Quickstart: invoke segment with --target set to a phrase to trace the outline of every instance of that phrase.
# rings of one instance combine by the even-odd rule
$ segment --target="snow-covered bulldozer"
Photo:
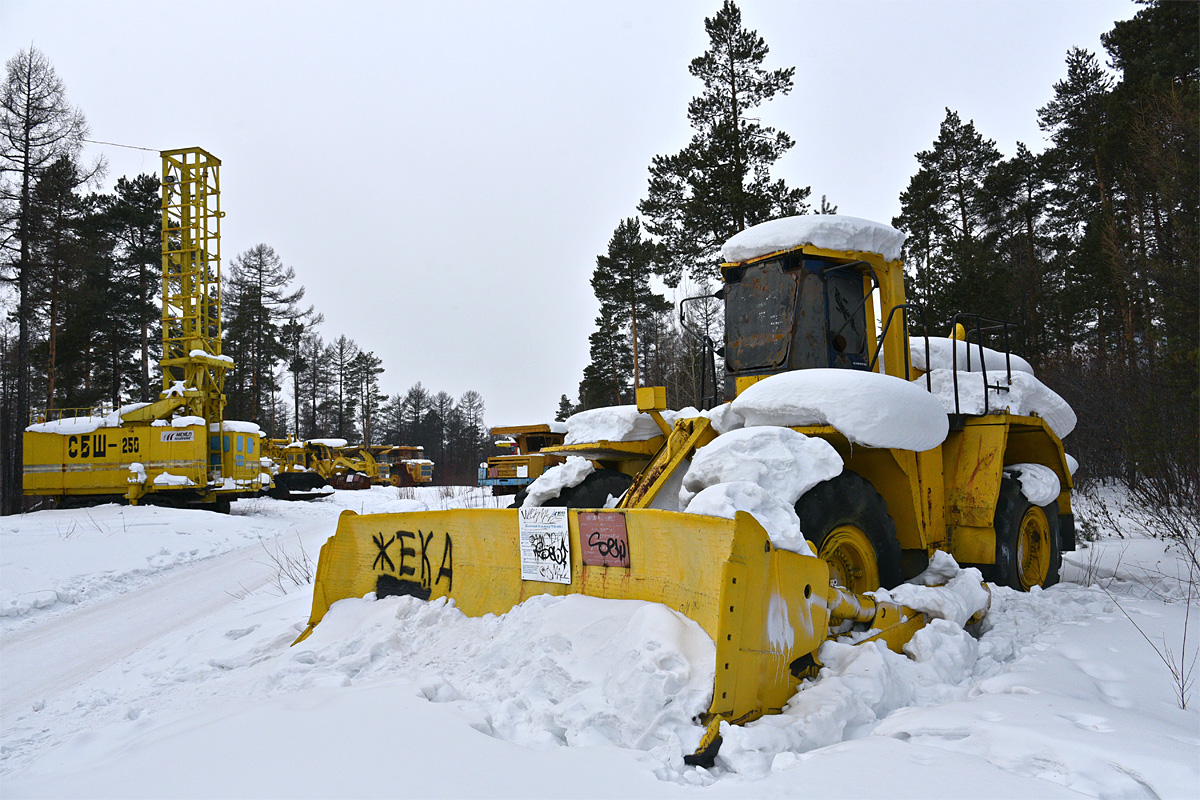
[[[846,217],[812,216],[776,220],[745,231],[725,244],[722,269],[727,403],[705,411],[668,412],[661,387],[638,390],[638,405],[584,412],[568,421],[567,443],[552,450],[568,460],[533,483],[520,509],[460,510],[359,516],[347,511],[320,553],[309,632],[337,599],[368,594],[451,598],[465,614],[503,613],[533,594],[574,594],[660,602],[697,622],[716,643],[715,682],[705,736],[692,761],[705,764],[716,753],[721,722],[740,723],[781,710],[802,679],[816,674],[821,643],[856,629],[854,644],[880,640],[897,650],[925,623],[927,615],[869,592],[927,578],[940,550],[998,583],[1024,589],[1056,582],[1062,550],[1074,547],[1070,469],[1060,440],[1075,423],[1071,410],[1014,355],[982,346],[991,328],[1006,336],[1008,325],[965,315],[962,339],[908,341],[908,317],[920,310],[905,300],[900,248],[904,235],[886,226]],[[976,573],[965,569],[946,589],[965,620],[987,604]]]

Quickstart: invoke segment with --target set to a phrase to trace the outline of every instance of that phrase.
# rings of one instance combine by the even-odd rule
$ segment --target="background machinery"
[[[493,437],[506,437],[495,442],[496,446],[511,451],[500,455],[491,457],[479,467],[478,482],[480,486],[490,486],[494,495],[515,494],[528,485],[550,467],[563,463],[564,458],[542,450],[563,443],[566,432],[565,423],[556,422],[549,424],[495,427],[490,430]]]
[[[256,424],[224,420],[224,378],[234,361],[221,353],[220,160],[199,147],[162,152],[162,368],[163,390],[156,402],[129,404],[104,416],[86,408],[38,412],[24,435],[24,494],[78,499],[121,498],[133,504],[144,501],[196,504],[227,510],[230,499],[260,493],[270,487],[270,476],[260,469],[261,437]]]
[[[722,722],[740,723],[781,710],[801,680],[817,675],[821,645],[855,627],[858,645],[881,641],[897,651],[925,623],[925,615],[867,595],[923,573],[938,550],[977,566],[993,581],[1020,589],[1056,583],[1062,550],[1074,548],[1070,472],[1060,439],[1042,417],[1008,412],[975,414],[934,412],[945,438],[921,451],[851,442],[852,433],[830,424],[786,425],[828,443],[843,460],[842,473],[815,485],[794,502],[801,530],[818,557],[780,549],[756,518],[740,510],[730,519],[679,512],[680,483],[692,459],[718,437],[715,412],[666,422],[663,388],[638,390],[638,409],[652,416],[662,434],[643,441],[598,441],[553,447],[543,452],[582,457],[602,466],[559,497],[557,508],[472,509],[360,516],[346,511],[320,553],[308,631],[320,622],[331,603],[344,597],[410,595],[425,599],[449,597],[468,615],[501,614],[532,595],[573,593],[662,603],[700,624],[717,646],[712,704],[701,720],[707,731],[691,763],[712,763]],[[855,240],[840,246],[816,235],[794,238],[767,237],[770,246],[722,264],[727,398],[741,397],[771,375],[870,373],[866,378],[913,391],[907,316],[920,310],[905,300],[902,264]],[[1004,468],[1031,462],[1056,474],[1061,491],[1049,504],[1033,505]],[[963,376],[997,392],[1004,390],[1005,371]],[[901,236],[890,227],[830,216],[831,227],[874,226],[887,236]],[[615,508],[603,508],[605,498],[623,491]]]

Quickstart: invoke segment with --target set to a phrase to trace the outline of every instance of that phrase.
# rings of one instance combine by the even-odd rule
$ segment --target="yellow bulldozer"
[[[339,489],[368,489],[379,475],[379,466],[372,452],[366,448],[348,446],[346,440],[335,438],[317,438],[308,440],[269,440],[266,444],[266,454],[275,466],[273,497],[284,499],[312,499],[321,495],[313,493],[327,485]]]
[[[225,419],[224,377],[234,361],[222,353],[220,249],[219,159],[198,147],[163,151],[161,208],[162,320],[162,391],[156,402],[130,404],[106,413],[89,409],[54,409],[35,413],[24,435],[23,491],[26,496],[45,496],[67,504],[109,499],[200,506],[226,511],[232,498],[258,495],[270,488],[271,477],[260,465],[262,437],[256,424]]]
[[[857,628],[856,645],[879,640],[898,651],[926,621],[926,615],[869,594],[916,577],[941,550],[995,582],[1022,590],[1055,583],[1063,550],[1074,549],[1070,467],[1060,439],[1074,422],[1069,410],[1042,414],[1024,400],[1034,379],[1007,350],[984,348],[984,337],[1006,338],[1010,326],[973,315],[956,319],[957,338],[936,340],[908,335],[920,308],[906,301],[900,251],[903,235],[887,226],[847,217],[814,215],[770,221],[726,242],[719,299],[725,306],[724,346],[724,403],[697,414],[666,413],[663,388],[639,388],[636,411],[653,421],[653,435],[575,441],[573,419],[567,443],[548,452],[585,459],[601,467],[541,505],[499,510],[458,510],[361,516],[345,511],[319,558],[307,635],[336,600],[368,594],[451,598],[466,615],[501,614],[534,594],[576,594],[662,603],[697,622],[716,643],[716,676],[702,744],[688,763],[710,764],[720,744],[720,724],[739,724],[781,710],[801,681],[817,674],[822,643]],[[760,519],[740,509],[721,518],[682,511],[689,479],[710,449],[753,426],[777,426],[812,442],[841,466],[793,501],[805,547],[776,541]],[[1038,491],[1021,478],[1028,473],[1045,479]]]

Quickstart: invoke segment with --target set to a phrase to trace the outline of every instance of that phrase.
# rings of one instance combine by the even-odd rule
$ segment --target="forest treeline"
[[[154,173],[119,178],[111,192],[96,191],[105,163],[83,164],[81,152],[88,129],[83,112],[67,103],[65,88],[45,55],[32,46],[8,60],[0,102],[0,260],[4,313],[0,323],[0,509],[9,514],[21,507],[21,434],[35,412],[54,418],[67,409],[111,410],[128,403],[155,401],[162,387],[157,365],[161,355],[160,182]],[[382,360],[344,335],[326,340],[318,329],[324,318],[313,308],[300,305],[305,291],[271,245],[259,244],[233,258],[222,274],[222,350],[237,366],[226,374],[226,418],[256,422],[271,438],[343,438],[355,443],[420,445],[435,463],[435,480],[444,483],[474,483],[476,466],[490,446],[482,396],[470,390],[457,399],[416,384],[405,393],[389,396],[381,390]]]
[[[890,222],[909,235],[904,250],[909,299],[924,305],[930,335],[946,336],[958,311],[1014,322],[1010,348],[1032,362],[1041,378],[1070,402],[1081,420],[1065,445],[1085,466],[1081,480],[1119,478],[1135,489],[1140,500],[1200,510],[1198,235],[1200,57],[1197,51],[1200,3],[1151,1],[1102,36],[1106,59],[1077,47],[1066,53],[1065,73],[1045,106],[1034,111],[1048,144],[1040,154],[1021,143],[1007,158],[969,118],[969,109],[947,110],[930,147],[916,154],[919,168],[900,197],[902,213]],[[591,283],[601,307],[576,402],[560,397],[559,418],[581,408],[632,402],[636,386],[666,385],[671,408],[696,402],[705,365],[698,339],[680,330],[673,307],[654,286],[691,284],[691,294],[710,294],[717,277],[719,243],[749,226],[778,216],[810,212],[810,188],[792,188],[769,174],[774,163],[793,143],[786,133],[762,126],[756,107],[793,88],[794,68],[765,69],[769,49],[757,32],[743,28],[738,7],[728,0],[705,24],[710,47],[688,66],[705,87],[686,109],[695,136],[681,152],[652,159],[647,190],[634,215],[619,222],[604,254],[598,256]],[[700,300],[691,306],[688,328],[720,341],[720,305]],[[817,214],[836,210],[822,197]]]
[[[895,226],[905,231],[909,297],[926,308],[929,334],[946,335],[956,311],[1014,321],[1011,345],[1077,410],[1081,422],[1066,444],[1085,466],[1081,479],[1119,478],[1154,502],[1197,505],[1200,489],[1198,220],[1200,59],[1197,52],[1198,3],[1151,1],[1102,36],[1103,56],[1076,48],[1066,53],[1065,74],[1036,116],[1047,141],[1040,153],[1023,143],[1006,156],[971,119],[971,109],[948,109],[903,194]],[[8,287],[0,330],[0,398],[7,510],[20,486],[19,459],[13,459],[30,408],[112,405],[155,397],[159,336],[158,180],[153,174],[119,179],[111,194],[91,191],[103,164],[83,164],[80,155],[87,126],[45,57],[32,47],[8,61],[0,131],[0,267]],[[720,382],[720,362],[705,345],[721,339],[722,305],[715,299],[720,243],[750,225],[790,214],[837,212],[824,197],[772,175],[774,165],[794,144],[789,134],[762,124],[759,107],[793,91],[795,68],[766,66],[770,50],[759,32],[745,28],[738,5],[726,0],[704,24],[709,47],[686,66],[704,87],[685,112],[694,135],[681,151],[652,158],[645,194],[615,227],[606,252],[597,256],[591,282],[600,307],[576,398],[560,397],[559,420],[580,409],[631,402],[636,386],[666,385],[670,407],[693,404]],[[444,482],[469,482],[488,443],[481,396],[471,391],[456,399],[420,385],[389,398],[380,388],[381,360],[346,337],[323,338],[319,311],[303,305],[303,290],[279,253],[262,243],[231,259],[224,280],[224,350],[239,366],[227,377],[228,417],[256,421],[272,436],[334,436],[367,443],[422,444]],[[698,297],[681,316],[662,288]]]

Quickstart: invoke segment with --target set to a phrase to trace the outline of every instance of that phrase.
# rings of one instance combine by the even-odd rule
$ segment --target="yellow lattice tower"
[[[209,424],[221,422],[225,400],[223,390],[225,371],[233,366],[232,360],[221,354],[221,332],[220,201],[219,178],[220,160],[199,147],[162,151],[162,320],[163,354],[160,364],[163,376],[163,397],[182,392],[190,414],[203,417]]]

